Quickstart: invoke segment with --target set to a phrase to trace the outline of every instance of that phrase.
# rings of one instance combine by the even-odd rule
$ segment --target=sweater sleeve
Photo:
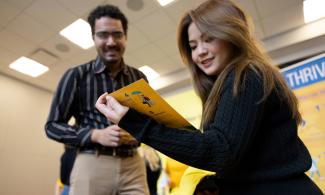
[[[262,103],[257,103],[262,98],[263,92],[263,88],[261,82],[255,73],[247,74],[241,89],[236,97],[233,96],[233,90],[234,74],[228,76],[223,89],[213,122],[204,129],[204,134],[199,131],[186,131],[167,127],[131,109],[126,114],[121,120],[118,125],[132,134],[135,138],[144,143],[149,145],[168,156],[191,166],[215,172],[222,174],[230,168],[238,163],[253,139],[260,122],[263,108]]]

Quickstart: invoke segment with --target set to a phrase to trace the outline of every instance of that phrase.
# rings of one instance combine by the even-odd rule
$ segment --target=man
[[[124,14],[120,11],[118,7],[111,5],[99,6],[90,13],[88,20],[92,30],[92,35],[97,51],[98,55],[97,59],[76,67],[69,69],[64,75],[59,83],[56,93],[53,100],[50,113],[45,128],[48,137],[62,143],[77,147],[79,151],[71,174],[71,189],[70,194],[75,195],[107,195],[126,194],[139,195],[148,194],[144,162],[138,154],[136,148],[140,144],[126,132],[114,125],[95,109],[95,105],[96,101],[101,94],[105,92],[112,92],[137,80],[142,78],[146,79],[143,73],[132,67],[125,65],[123,60],[123,56],[125,48],[128,22]],[[67,123],[71,117],[75,118],[76,123],[73,127]]]

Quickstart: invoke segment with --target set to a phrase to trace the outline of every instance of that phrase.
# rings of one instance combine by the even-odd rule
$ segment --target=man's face
[[[120,63],[122,59],[125,50],[126,42],[126,38],[121,21],[119,20],[107,17],[101,17],[95,21],[94,32],[93,38],[98,54],[103,61],[107,65],[115,65]]]

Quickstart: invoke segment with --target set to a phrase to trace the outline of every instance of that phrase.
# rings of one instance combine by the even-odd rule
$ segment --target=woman
[[[202,101],[203,109],[201,127],[204,133],[184,131],[167,127],[120,104],[113,98],[104,94],[98,99],[96,106],[106,117],[131,134],[138,140],[179,161],[198,168],[216,172],[216,181],[218,182],[220,194],[247,194],[252,195],[287,194],[322,194],[319,188],[303,173],[311,167],[311,158],[307,149],[297,134],[297,127],[301,120],[296,98],[277,69],[270,62],[267,56],[258,46],[252,35],[246,15],[239,7],[229,0],[210,0],[203,3],[194,10],[187,12],[179,24],[178,43],[181,55],[191,71],[194,81],[194,85]]]

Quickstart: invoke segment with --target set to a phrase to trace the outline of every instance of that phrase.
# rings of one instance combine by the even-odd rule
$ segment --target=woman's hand
[[[112,97],[107,95],[107,93],[103,93],[98,99],[95,106],[102,114],[106,116],[106,118],[116,124],[118,124],[122,117],[126,114],[129,109],[129,108],[120,104],[116,99]]]

